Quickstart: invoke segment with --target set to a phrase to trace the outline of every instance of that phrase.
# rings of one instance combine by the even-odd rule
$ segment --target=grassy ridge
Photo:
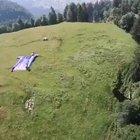
[[[113,25],[109,24],[99,24],[64,23],[54,26],[42,27],[20,31],[15,33],[0,35],[0,61],[0,88],[0,139],[32,139],[36,140],[41,139],[78,139],[82,140],[89,139],[102,139],[106,137],[110,126],[113,121],[113,117],[111,115],[114,111],[114,103],[115,101],[111,93],[113,80],[115,81],[118,69],[123,65],[132,61],[136,44],[131,38],[131,36]],[[40,56],[33,66],[31,72],[24,72],[10,73],[10,68],[15,62],[17,56],[30,54],[32,52],[37,52]],[[35,98],[35,107],[32,115],[30,115],[24,107],[25,101],[30,98]],[[45,35],[49,40],[45,42],[41,41]]]

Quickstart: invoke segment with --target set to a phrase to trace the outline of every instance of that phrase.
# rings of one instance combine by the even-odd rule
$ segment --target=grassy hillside
[[[107,138],[110,130],[110,127],[113,121],[114,106],[115,100],[111,92],[113,83],[116,79],[117,71],[121,68],[123,64],[126,64],[132,61],[136,44],[131,38],[131,36],[115,26],[110,24],[63,23],[54,26],[34,28],[14,33],[0,35],[0,106],[0,140],[19,140],[23,139],[28,140],[43,140],[50,139],[67,140],[65,139],[74,140],[80,139],[78,140],[102,139]],[[17,56],[22,55],[27,55],[33,52],[37,52],[40,56],[33,66],[31,72],[22,72],[10,73],[10,67],[15,64]],[[30,114],[25,108],[25,102],[31,98],[35,99],[35,106],[33,112]],[[44,43],[41,39],[46,36],[49,40]]]

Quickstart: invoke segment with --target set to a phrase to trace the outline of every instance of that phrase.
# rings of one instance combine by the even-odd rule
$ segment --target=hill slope
[[[9,23],[9,22],[13,22],[19,18],[23,19],[24,20],[31,18],[31,15],[26,9],[14,2],[12,2],[8,0],[0,0],[0,24]]]
[[[0,53],[1,51],[0,60],[0,139],[3,140],[8,139],[12,140],[17,139],[39,139],[43,140],[48,139],[76,139],[84,140],[87,139],[103,139],[107,136],[110,126],[113,121],[111,114],[114,112],[114,104],[115,100],[111,93],[112,89],[112,84],[116,79],[118,69],[123,65],[132,61],[136,44],[131,38],[131,36],[115,26],[110,24],[97,24],[63,23],[58,25],[46,27],[42,27],[25,30],[18,32],[6,34],[0,36]],[[33,66],[31,72],[23,72],[11,73],[9,68],[15,64],[17,56],[30,54],[32,52],[36,52],[40,54],[40,56]],[[31,115],[25,108],[25,102],[29,99],[34,99],[35,106]],[[45,35],[49,40],[45,42],[41,41]]]

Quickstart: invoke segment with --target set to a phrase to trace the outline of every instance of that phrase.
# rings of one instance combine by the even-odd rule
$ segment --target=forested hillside
[[[24,8],[21,6],[20,6],[17,4],[8,0],[0,0],[0,24],[11,23],[15,22],[16,20],[20,18],[20,19],[25,20],[30,19],[32,17],[30,13]]]

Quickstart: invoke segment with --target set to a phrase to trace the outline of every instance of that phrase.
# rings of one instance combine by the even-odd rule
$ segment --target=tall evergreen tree
[[[88,17],[87,8],[85,3],[82,3],[81,7],[82,7],[84,19],[83,18],[83,22],[87,22],[88,21]]]
[[[121,11],[122,15],[124,15],[128,13],[129,12],[131,12],[131,2],[130,4],[131,0],[122,0],[121,7]]]
[[[73,17],[72,15],[73,22],[76,22],[77,20],[77,7],[75,3],[71,3],[70,6],[70,7],[72,10],[72,11]]]
[[[44,26],[48,25],[48,20],[46,16],[47,15],[43,15],[41,18],[41,25]]]
[[[68,5],[66,16],[66,21],[71,22],[76,22],[77,20],[77,7],[74,3],[70,3],[72,4]]]
[[[31,22],[28,20],[26,20],[24,24],[24,28],[26,29],[27,28],[31,28],[32,26],[31,27]]]
[[[134,0],[131,7],[132,12],[135,12],[133,13],[138,14],[140,11],[140,0]]]
[[[114,24],[119,26],[119,22],[120,22],[122,16],[121,13],[121,9],[119,8],[113,8],[110,13],[110,17],[111,19],[114,23]]]
[[[34,27],[35,25],[35,20],[32,18],[30,19],[31,27]]]
[[[93,19],[95,22],[99,22],[100,20],[99,12],[100,8],[99,10],[99,5],[98,1],[94,4],[93,13]]]
[[[122,0],[113,0],[113,7],[118,8],[120,5],[121,7]]]
[[[58,13],[57,16],[57,23],[59,23],[63,22],[63,15],[60,13]]]
[[[69,5],[65,5],[67,6],[64,8],[63,16],[65,21],[67,20],[67,14]]]
[[[0,25],[0,34],[8,32],[7,31],[7,30],[6,26],[2,25],[1,27]]]
[[[49,25],[52,25],[57,23],[57,18],[56,13],[53,7],[51,7],[48,18]]]
[[[122,16],[121,20],[120,21],[120,27],[126,31],[126,32],[130,32],[134,24],[135,18],[135,14],[132,12],[130,12]]]
[[[69,5],[67,10],[66,17],[66,21],[71,22],[73,22],[73,12],[71,8],[70,7]]]
[[[87,10],[87,21],[89,22],[93,22],[93,4],[92,3],[88,3],[86,6]]]
[[[37,19],[36,19],[35,23],[35,27],[41,26],[41,19],[39,18]]]
[[[77,6],[77,21],[80,22],[84,22],[85,20],[85,15],[83,14],[85,14],[83,9],[81,5],[79,3]]]
[[[17,31],[21,30],[20,25],[17,23],[13,23],[12,26],[12,31]]]
[[[18,19],[17,23],[19,24],[19,28],[22,29],[24,29],[24,22],[20,19]]]
[[[133,38],[139,43],[140,43],[140,14],[136,21],[133,28],[132,33]]]

